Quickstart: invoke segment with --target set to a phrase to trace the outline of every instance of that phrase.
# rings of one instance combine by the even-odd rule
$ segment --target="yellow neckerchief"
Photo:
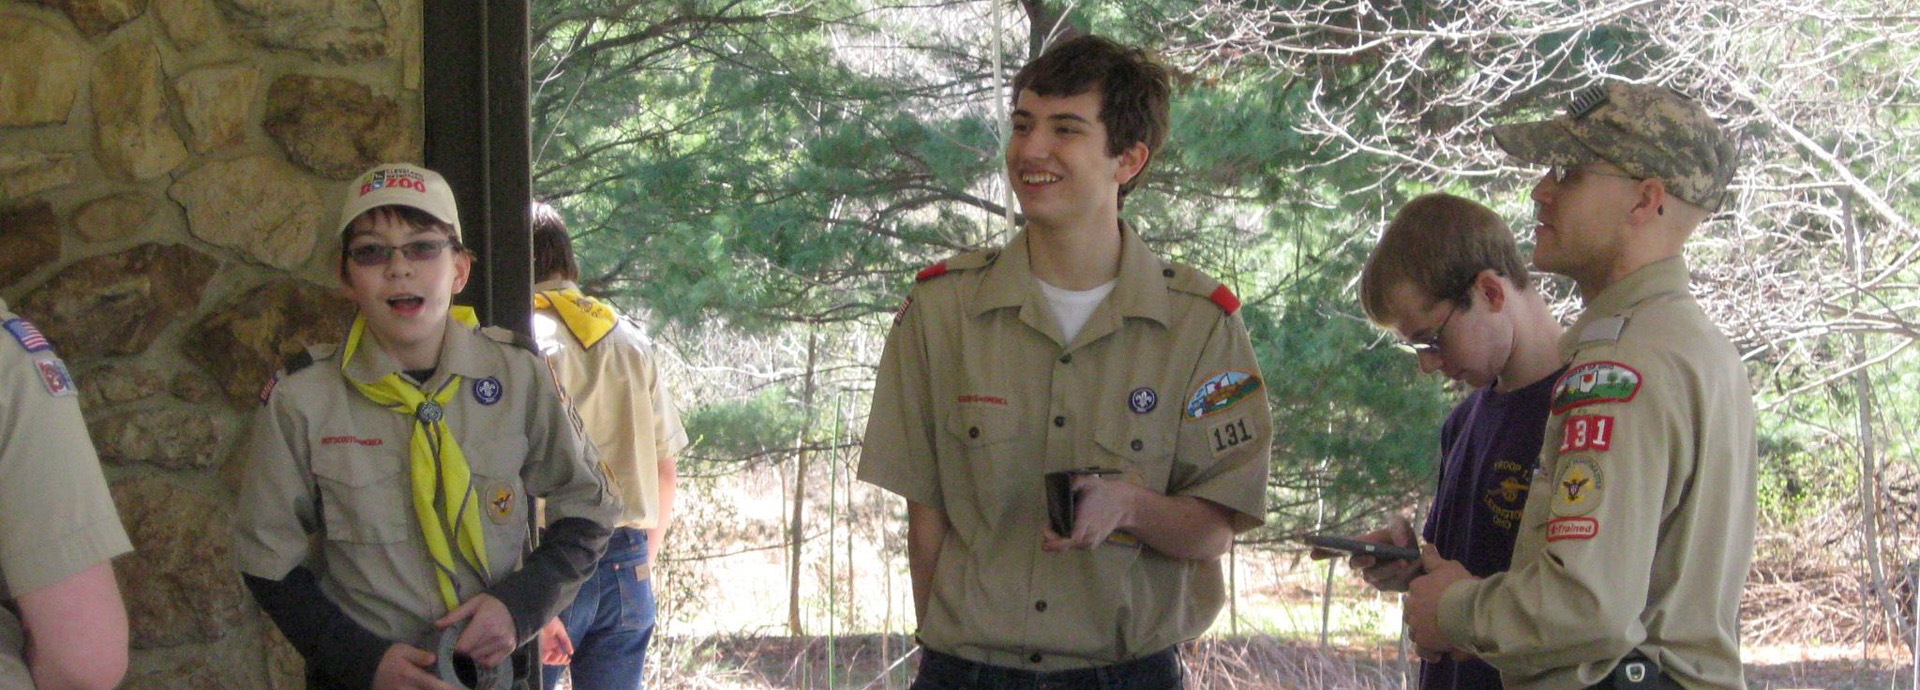
[[[555,310],[583,347],[591,347],[611,331],[616,325],[617,317],[611,309],[593,298],[585,296],[576,287],[539,292],[534,295],[534,308]]]
[[[431,397],[397,373],[389,373],[371,385],[348,379],[367,399],[415,420],[410,441],[411,487],[414,507],[436,569],[440,591],[449,610],[457,608],[460,602],[452,577],[454,564],[447,523],[454,524],[460,555],[479,572],[483,580],[489,579],[486,550],[469,464],[445,420],[446,407],[459,390],[460,377],[452,374]],[[365,316],[356,316],[344,348],[341,364],[343,375],[362,341],[366,327]],[[470,327],[477,327],[477,318],[472,307],[453,306],[449,316]],[[436,510],[435,499],[437,492],[445,499],[440,511]]]

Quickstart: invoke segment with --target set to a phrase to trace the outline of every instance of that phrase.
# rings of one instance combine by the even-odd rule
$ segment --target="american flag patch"
[[[4,328],[15,337],[27,352],[31,353],[51,350],[52,346],[36,327],[24,319],[14,318],[4,322]]]

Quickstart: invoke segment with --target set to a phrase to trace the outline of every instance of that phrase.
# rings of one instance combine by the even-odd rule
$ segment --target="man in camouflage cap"
[[[1733,142],[1701,106],[1665,88],[1612,83],[1580,93],[1565,118],[1493,128],[1493,137],[1511,156],[1551,168],[1531,190],[1538,218],[1534,264],[1575,279],[1587,307],[1560,343],[1568,368],[1554,386],[1542,455],[1533,479],[1509,571],[1480,579],[1427,548],[1422,562],[1429,574],[1411,582],[1405,615],[1423,655],[1477,656],[1499,669],[1508,688],[1744,688],[1737,633],[1739,596],[1751,561],[1755,511],[1757,451],[1751,395],[1737,352],[1690,295],[1682,249],[1690,233],[1722,205],[1734,169]]]

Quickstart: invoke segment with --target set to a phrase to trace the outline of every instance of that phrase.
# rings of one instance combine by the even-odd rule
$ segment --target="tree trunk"
[[[804,509],[806,497],[806,481],[810,452],[817,358],[818,327],[810,322],[808,326],[807,362],[803,389],[802,408],[803,418],[797,447],[799,448],[794,481],[792,512],[789,531],[790,555],[788,624],[790,633],[795,636],[805,635],[800,613],[800,598],[804,529]]]

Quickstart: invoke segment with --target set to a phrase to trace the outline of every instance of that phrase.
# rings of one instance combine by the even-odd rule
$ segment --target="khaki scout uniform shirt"
[[[400,368],[369,334],[343,374],[338,353],[333,347],[314,348],[312,365],[280,375],[252,423],[236,518],[236,557],[244,573],[279,581],[296,565],[310,564],[324,593],[355,621],[385,639],[434,649],[432,621],[447,613],[413,503],[409,474],[412,419],[367,400],[346,378],[370,383]],[[579,516],[607,526],[618,515],[619,505],[598,471],[596,453],[557,394],[548,369],[537,355],[510,344],[511,333],[497,329],[473,330],[449,318],[436,373],[421,389],[434,392],[451,375],[461,375],[461,389],[445,407],[445,417],[468,462],[481,512],[491,582],[456,554],[454,583],[463,602],[519,567],[528,533],[526,492],[545,497],[553,520]],[[312,534],[320,536],[317,550],[309,547]]]
[[[1750,564],[1755,524],[1757,451],[1751,395],[1738,355],[1689,294],[1687,266],[1677,257],[1644,266],[1597,296],[1561,343],[1572,364],[1556,386],[1539,468],[1532,483],[1509,572],[1449,587],[1441,598],[1438,620],[1450,640],[1499,668],[1508,688],[1575,689],[1602,681],[1620,659],[1637,648],[1685,688],[1744,688],[1737,638],[1739,598]]]
[[[1272,422],[1256,362],[1233,295],[1191,267],[1160,261],[1125,225],[1118,283],[1072,342],[1065,344],[1030,271],[1025,232],[999,251],[964,254],[924,272],[889,337],[880,368],[858,477],[944,514],[951,526],[940,553],[919,638],[930,648],[988,664],[1040,671],[1107,665],[1157,652],[1204,633],[1225,601],[1219,562],[1173,560],[1122,534],[1095,549],[1045,554],[1039,547],[1047,520],[1044,473],[1095,465],[1124,470],[1123,479],[1165,494],[1199,497],[1231,509],[1236,532],[1262,524]]]
[[[535,338],[599,452],[626,508],[615,527],[656,528],[660,510],[659,465],[679,454],[689,443],[666,385],[661,381],[644,334],[624,318],[617,318],[615,328],[591,348],[584,347],[552,309],[537,309],[532,317]],[[579,288],[572,281],[537,283],[535,292]]]
[[[54,585],[93,566],[132,549],[113,504],[98,459],[83,422],[73,378],[44,337],[0,302],[0,319],[7,333],[0,336],[0,601],[12,602],[16,597]],[[22,626],[10,607],[0,607],[0,688],[32,688],[33,684],[23,657],[25,638]]]

